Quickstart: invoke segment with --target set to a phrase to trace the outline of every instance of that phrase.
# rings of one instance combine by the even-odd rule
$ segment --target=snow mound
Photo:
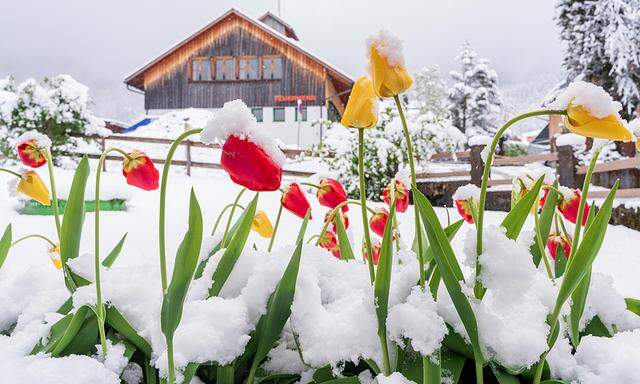
[[[581,81],[574,81],[564,90],[559,93],[554,101],[548,106],[552,109],[567,109],[570,105],[577,106],[581,106],[588,110],[595,118],[603,118],[610,115],[617,115],[622,108],[621,103],[616,101],[601,87],[594,84]]]
[[[390,66],[404,66],[403,43],[399,38],[383,28],[377,34],[369,36],[366,42],[367,51],[367,55],[370,55],[371,50],[375,48],[381,57],[385,58]]]
[[[470,138],[469,138],[468,142],[468,146],[475,146],[482,145],[487,146],[491,144],[493,139],[493,138],[490,137],[485,135],[477,135]]]
[[[50,358],[43,354],[33,356],[27,356],[19,358],[6,360],[0,360],[0,369],[4,382],[15,384],[58,384],[62,383],[69,384],[120,384],[120,377],[108,369],[98,361],[87,356],[72,355],[60,358]]]
[[[387,376],[381,373],[374,379],[374,384],[416,384],[416,383],[406,378],[405,376],[398,372],[395,372]]]
[[[238,99],[224,103],[223,107],[205,126],[201,136],[201,140],[206,143],[213,143],[217,140],[225,141],[228,136],[233,135],[252,142],[264,150],[267,155],[280,167],[284,166],[286,159],[285,155],[280,149],[274,139],[267,134],[257,123],[255,117],[243,101]]]
[[[626,309],[626,304],[623,296],[613,288],[613,277],[600,273],[593,273],[591,280],[585,308],[580,323],[580,330],[583,330],[593,318],[597,315],[611,333],[615,327],[618,331],[622,331],[640,328],[640,317],[631,312]]]

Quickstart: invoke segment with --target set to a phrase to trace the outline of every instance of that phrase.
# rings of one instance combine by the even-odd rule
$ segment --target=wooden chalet
[[[313,132],[310,122],[319,118],[338,120],[343,113],[353,81],[350,77],[302,47],[293,28],[278,16],[268,12],[258,19],[254,19],[232,8],[209,24],[173,47],[129,76],[125,80],[127,87],[144,93],[144,106],[150,116],[181,109],[194,108],[218,109],[226,102],[235,99],[242,99],[252,110],[258,121],[274,131],[274,135],[288,144],[311,145],[321,141],[321,132]]]

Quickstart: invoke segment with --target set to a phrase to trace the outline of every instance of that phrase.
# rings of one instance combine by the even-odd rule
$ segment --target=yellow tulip
[[[50,206],[50,194],[47,187],[37,173],[32,170],[30,170],[23,173],[17,187],[17,192],[21,193],[46,206]]]
[[[254,217],[252,224],[251,229],[259,234],[262,238],[271,238],[273,235],[273,227],[265,212],[261,210],[259,210]]]
[[[587,108],[581,105],[574,105],[570,103],[567,109],[567,115],[564,119],[565,126],[572,132],[582,136],[595,138],[629,142],[633,140],[633,136],[631,132],[617,114],[612,114],[602,118],[598,118],[592,115]]]
[[[62,264],[60,254],[60,249],[59,244],[56,244],[56,245],[48,249],[49,256],[56,269],[60,270],[62,268]]]
[[[371,75],[373,80],[374,90],[379,97],[392,97],[400,94],[407,90],[412,85],[413,80],[406,69],[403,64],[390,64],[388,58],[381,55],[376,45],[371,43],[369,55],[369,66]]]
[[[364,76],[357,79],[353,87],[341,121],[342,125],[353,128],[369,128],[374,127],[377,123],[377,98],[373,86],[373,82],[367,77]]]

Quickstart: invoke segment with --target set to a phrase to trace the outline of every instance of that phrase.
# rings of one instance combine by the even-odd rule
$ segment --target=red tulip
[[[306,197],[297,183],[292,183],[286,187],[282,195],[281,202],[282,206],[297,216],[303,219],[308,211],[310,210],[310,205]],[[311,214],[309,218],[311,220]]]
[[[475,222],[474,221],[472,211],[474,205],[477,210],[480,193],[480,189],[476,186],[472,184],[468,184],[458,188],[452,197],[455,205],[459,213],[466,222],[471,224]]]
[[[281,186],[282,168],[275,163],[273,159],[266,154],[264,150],[254,143],[246,139],[241,138],[235,135],[229,135],[222,149],[221,162],[222,167],[228,172],[233,182],[254,191],[275,191]]]
[[[396,210],[402,213],[406,212],[409,205],[409,189],[402,181],[395,179],[387,185],[383,191],[382,196],[382,200],[389,205],[391,204],[391,188],[393,182],[394,184],[396,203]]]
[[[580,190],[574,189],[571,196],[562,196],[558,204],[558,208],[565,218],[571,222],[575,224],[577,220],[579,206],[581,198]],[[589,213],[590,208],[588,204],[585,204],[582,220],[582,226],[586,225],[586,223]]]
[[[540,207],[544,207],[546,200],[548,196],[550,190],[549,188],[545,188],[544,191],[543,196],[540,200],[540,204],[539,202]]]
[[[474,223],[473,216],[471,212],[471,208],[470,204],[468,200],[455,200],[454,202],[457,209],[459,213],[462,217],[467,223],[472,224]]]
[[[345,229],[349,227],[349,221],[348,217],[344,214],[342,213],[337,213],[341,215]],[[334,232],[337,232],[337,226],[336,222],[337,218],[335,215],[332,220],[332,228]],[[325,216],[324,220],[325,224],[327,222],[332,211],[328,211]]]
[[[17,151],[20,161],[25,165],[34,168],[40,167],[46,163],[46,157],[43,150],[40,146],[36,139],[23,142],[17,146]]]
[[[149,191],[158,189],[159,174],[152,161],[145,153],[135,150],[128,154],[129,158],[124,157],[122,171],[127,180],[127,184]]]
[[[384,234],[384,230],[386,225],[389,218],[389,213],[386,208],[377,208],[372,216],[369,221],[369,224],[372,231],[382,237]]]
[[[564,253],[565,257],[568,258],[570,254],[571,249],[571,245],[569,241],[564,237],[560,235],[556,234],[551,234],[548,239],[546,244],[549,251],[550,255],[553,260],[556,260],[556,255],[558,246],[562,246]]]
[[[378,265],[381,247],[381,243],[380,242],[376,242],[373,246],[373,261],[374,265]],[[368,257],[368,253],[366,249],[366,245],[363,242],[363,258],[365,262],[368,262],[369,258]]]
[[[347,195],[344,189],[338,181],[331,179],[322,179],[319,184],[319,188],[317,192],[317,197],[320,204],[324,206],[332,209],[339,205],[347,200]],[[348,211],[348,207],[346,204],[342,206],[342,211],[344,212]]]
[[[321,235],[319,243],[320,246],[330,251],[336,258],[340,259],[341,257],[340,251],[336,235],[331,231],[327,230]]]

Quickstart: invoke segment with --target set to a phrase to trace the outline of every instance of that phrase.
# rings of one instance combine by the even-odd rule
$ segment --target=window
[[[192,61],[191,73],[192,75],[191,77],[192,81],[211,81],[212,78],[211,73],[211,61],[207,58],[194,58]]]
[[[295,111],[295,121],[307,121],[307,107],[305,106],[299,106],[301,107],[296,107]]]
[[[283,73],[283,62],[281,56],[262,56],[262,69],[263,79],[282,79]]]
[[[233,57],[216,57],[215,60],[215,80],[235,80],[235,61]]]
[[[251,108],[251,111],[252,113],[255,117],[257,122],[263,122],[263,108],[259,107],[257,108]]]
[[[239,80],[255,80],[259,78],[258,73],[258,57],[240,57],[238,61],[239,63]]]
[[[284,122],[285,120],[285,108],[283,107],[277,107],[273,108],[273,121],[276,122]]]

